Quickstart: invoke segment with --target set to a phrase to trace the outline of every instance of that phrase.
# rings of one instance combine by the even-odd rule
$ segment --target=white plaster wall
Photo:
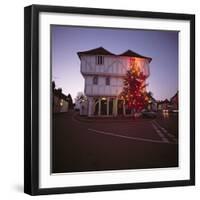
[[[101,65],[96,65],[96,62],[95,57],[97,56],[82,55],[81,58],[81,72],[84,74],[106,74],[120,75],[125,75],[125,74],[127,70],[128,58],[122,58],[122,59],[116,56],[104,56],[104,63]]]
[[[104,76],[99,76],[98,79],[98,84],[96,85],[93,84],[93,76],[85,76],[85,83],[86,81],[85,88],[85,94],[88,96],[98,96],[102,95],[107,96],[115,96],[119,95],[120,91],[122,91],[123,85],[123,78],[117,77],[111,77],[110,80],[110,85],[106,85],[106,77]]]
[[[126,72],[130,67],[130,58],[128,57],[107,56],[104,56],[104,63],[101,65],[96,65],[95,56],[81,56],[81,72],[85,74],[104,74],[117,75],[122,76],[126,74]],[[139,58],[135,58],[135,60],[136,64],[143,73],[148,76],[149,74],[149,62],[145,59]]]
[[[130,66],[130,58],[128,57],[106,56],[104,56],[104,63],[101,65],[96,65],[96,56],[83,55],[82,57],[81,55],[81,71],[83,75],[84,73],[85,83],[85,94],[88,96],[101,96],[99,95],[108,96],[115,96],[119,95],[122,90],[123,86],[123,77],[126,73]],[[137,58],[135,61],[138,67],[141,71],[147,75],[149,74],[149,62],[143,59]],[[98,76],[98,84],[96,85],[93,84],[93,80],[94,76]],[[106,87],[106,76],[110,76],[110,85]]]

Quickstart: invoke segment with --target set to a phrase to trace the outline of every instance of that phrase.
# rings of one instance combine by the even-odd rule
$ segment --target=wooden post
[[[107,117],[109,114],[109,96],[107,99]]]
[[[99,98],[99,105],[98,116],[102,115],[101,114],[101,98]]]
[[[113,116],[117,116],[118,113],[117,109],[117,105],[118,101],[117,96],[114,100],[113,98]]]
[[[93,100],[90,96],[90,98],[88,98],[89,103],[88,104],[88,115],[90,118],[93,114]]]

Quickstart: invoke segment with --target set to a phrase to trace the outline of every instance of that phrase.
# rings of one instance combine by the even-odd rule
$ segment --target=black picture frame
[[[133,189],[152,188],[165,187],[195,185],[195,15],[187,14],[164,13],[158,12],[151,12],[119,10],[104,9],[73,7],[38,5],[32,5],[24,8],[24,92],[25,90],[24,97],[24,192],[31,195],[39,195],[52,194],[67,193],[88,192],[101,191],[118,190]],[[190,24],[190,180],[185,180],[154,182],[119,184],[99,185],[55,188],[39,188],[39,15],[41,12],[58,13],[66,13],[85,14],[105,16],[116,16],[133,17],[178,20],[188,20]]]

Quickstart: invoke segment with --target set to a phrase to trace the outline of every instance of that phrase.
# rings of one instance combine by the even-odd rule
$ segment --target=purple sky
[[[56,26],[52,25],[52,32],[52,79],[55,81],[57,89],[60,86],[65,94],[71,93],[73,100],[76,96],[77,92],[84,91],[84,80],[80,72],[80,61],[77,52],[96,48],[101,46],[110,51],[116,54],[120,54],[129,49],[144,56],[151,57],[152,61],[150,64],[150,76],[147,81],[149,83],[148,90],[153,92],[153,96],[158,100],[170,99],[178,90],[178,32],[170,31],[151,31],[123,29],[93,28],[80,27]]]

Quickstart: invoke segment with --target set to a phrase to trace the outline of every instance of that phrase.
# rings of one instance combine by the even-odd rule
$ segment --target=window
[[[98,77],[96,75],[93,79],[93,84],[97,85],[98,83]]]
[[[104,62],[104,57],[102,56],[96,56],[96,64],[98,65],[102,65]]]
[[[106,85],[110,85],[110,77],[106,77]]]

